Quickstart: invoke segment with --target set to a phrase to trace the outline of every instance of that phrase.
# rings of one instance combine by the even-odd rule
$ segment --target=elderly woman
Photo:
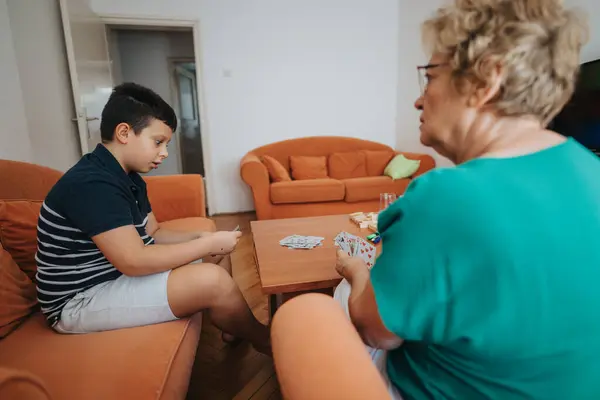
[[[424,36],[433,53],[428,65],[418,67],[424,78],[421,95],[414,105],[421,113],[421,141],[458,165],[454,168],[434,170],[414,181],[403,196],[380,215],[379,225],[384,250],[370,272],[361,260],[338,254],[338,271],[346,279],[335,292],[341,302],[348,296],[348,313],[364,342],[376,349],[371,352],[378,361],[388,358],[381,369],[395,398],[414,399],[600,399],[600,160],[574,141],[544,128],[572,96],[579,64],[580,51],[588,30],[572,11],[564,9],[560,0],[455,0],[424,23]]]

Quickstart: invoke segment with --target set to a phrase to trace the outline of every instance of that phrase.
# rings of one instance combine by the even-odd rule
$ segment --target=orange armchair
[[[50,397],[57,399],[106,398],[167,399],[185,399],[202,327],[202,313],[180,320],[128,329],[109,331],[86,335],[60,335],[47,326],[46,319],[38,310],[24,319],[23,323],[0,341],[0,399],[46,399]],[[36,226],[40,203],[62,175],[60,171],[29,163],[0,160],[0,246],[16,261],[18,255],[23,262],[22,269],[27,265],[32,266],[35,273]],[[215,223],[206,218],[203,181],[200,175],[145,176],[153,211],[161,225],[173,230],[215,231]],[[14,297],[4,296],[0,301],[0,314],[14,307],[8,300]],[[92,369],[80,367],[93,365]]]

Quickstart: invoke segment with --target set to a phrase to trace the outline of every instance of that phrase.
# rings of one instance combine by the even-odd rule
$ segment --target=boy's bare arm
[[[157,244],[174,244],[181,243],[204,237],[210,236],[213,233],[204,231],[191,231],[185,232],[166,229],[160,227],[153,213],[148,213],[148,221],[146,227],[146,231],[148,235],[152,236]]]
[[[234,249],[241,234],[237,232],[218,232],[204,238],[199,238],[176,244],[157,244],[149,246],[145,246],[136,229],[132,224],[106,231],[91,238],[110,263],[125,275],[134,276],[141,276],[165,271],[182,266],[209,255],[220,254],[227,254]]]

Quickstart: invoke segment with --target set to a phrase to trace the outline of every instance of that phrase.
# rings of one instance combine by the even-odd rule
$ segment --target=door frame
[[[106,26],[117,25],[126,25],[152,27],[158,28],[163,27],[167,28],[178,27],[191,28],[193,37],[194,49],[194,59],[196,66],[196,83],[198,114],[201,132],[202,151],[203,157],[205,175],[206,199],[209,217],[215,209],[214,204],[215,184],[211,168],[210,141],[210,137],[209,126],[206,114],[206,105],[204,95],[203,73],[202,54],[201,56],[202,42],[200,32],[200,21],[196,19],[149,18],[136,16],[115,14],[98,14],[98,16]]]
[[[169,79],[173,107],[180,113],[181,111],[181,105],[179,101],[179,95],[180,89],[175,77],[175,72],[177,67],[176,63],[195,62],[194,58],[178,57],[169,57],[167,60],[168,63]],[[201,140],[202,138],[202,129],[199,111],[199,94],[196,87],[196,92],[193,100],[196,106],[196,118],[200,126]],[[177,136],[180,156],[179,159],[180,169],[183,173],[183,154],[181,150],[181,133],[178,129]],[[204,159],[202,161],[205,174],[206,172],[206,163]],[[195,75],[193,79],[197,84],[197,75]],[[202,152],[202,157],[204,157],[204,148]]]
[[[179,108],[179,99],[177,96],[178,90],[178,86],[174,76],[176,65],[178,63],[195,62],[194,58],[178,57],[169,57],[167,60],[168,63],[169,79],[171,90],[172,103]],[[199,94],[196,89],[196,94],[195,103],[199,104]],[[197,74],[194,79],[196,82],[198,78]],[[198,114],[198,120],[200,119],[200,115]]]

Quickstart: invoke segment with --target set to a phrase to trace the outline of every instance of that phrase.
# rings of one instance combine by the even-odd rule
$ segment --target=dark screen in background
[[[570,101],[550,125],[550,128],[563,135],[572,137],[586,147],[593,149],[600,149],[600,60],[582,64],[576,91]]]

